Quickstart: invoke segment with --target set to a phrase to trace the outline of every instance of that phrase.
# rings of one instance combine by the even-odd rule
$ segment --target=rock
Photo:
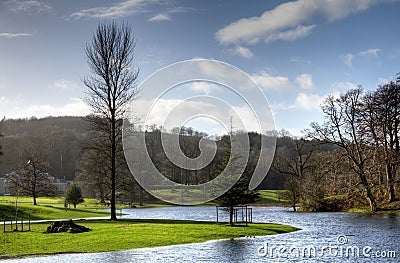
[[[56,221],[51,224],[44,233],[58,233],[62,232],[75,233],[79,233],[91,231],[90,229],[84,226],[79,225],[75,224],[72,220],[65,220],[61,221]]]

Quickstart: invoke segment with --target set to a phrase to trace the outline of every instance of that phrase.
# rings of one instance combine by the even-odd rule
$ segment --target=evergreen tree
[[[260,195],[257,191],[248,189],[248,185],[251,177],[251,173],[252,169],[247,165],[246,169],[239,179],[233,187],[216,200],[219,205],[227,207],[227,212],[229,212],[229,221],[230,225],[234,225],[233,219],[234,211],[234,207],[238,205],[242,205],[256,202],[260,199]],[[224,170],[228,163],[230,158],[233,158],[232,162],[235,163],[238,157],[233,154],[231,156],[231,144],[223,138],[224,146],[224,154],[220,168],[221,171]],[[236,171],[235,167],[232,171]],[[234,174],[231,175],[234,176]]]
[[[74,208],[76,208],[76,205],[85,201],[84,200],[82,197],[82,193],[81,190],[79,186],[75,184],[73,184],[69,186],[67,190],[65,199],[65,203],[72,204],[74,205]]]

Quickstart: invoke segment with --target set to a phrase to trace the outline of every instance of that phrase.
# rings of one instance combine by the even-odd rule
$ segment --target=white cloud
[[[261,120],[256,117],[251,109],[247,106],[242,106],[240,107],[233,107],[232,112],[229,116],[234,116],[233,111],[237,114],[240,119],[241,120],[235,120],[234,117],[232,121],[234,129],[235,128],[240,129],[239,127],[239,123],[242,123],[245,129],[243,130],[251,132],[250,131],[261,133],[263,132],[258,121],[263,122],[263,121],[267,123],[264,123],[264,127],[268,127],[267,130],[272,130],[275,128],[272,122],[268,123],[267,122],[269,120]]]
[[[262,88],[265,90],[282,90],[280,91],[289,90],[293,90],[296,88],[295,87],[287,77],[281,76],[272,76],[263,70],[261,73],[251,75],[251,76],[258,84]]]
[[[188,12],[189,11],[195,10],[196,9],[185,7],[171,7],[173,8],[169,8],[165,11],[154,16],[147,20],[149,22],[155,22],[168,21],[172,20],[171,14]]]
[[[241,46],[236,46],[233,50],[232,48],[233,53],[234,53],[244,58],[250,58],[254,57],[254,55],[251,50],[245,47]]]
[[[32,34],[24,33],[0,33],[0,38],[14,38],[21,37],[32,36]]]
[[[360,55],[363,56],[372,56],[376,58],[380,57],[379,56],[380,49],[378,48],[374,48],[376,49],[370,49],[363,51],[360,52]]]
[[[379,59],[379,54],[381,50],[378,48],[375,48],[371,49],[365,50],[355,54],[349,53],[345,55],[342,56],[343,59],[345,64],[350,67],[351,67],[354,59],[358,57],[372,57],[378,59]]]
[[[158,3],[160,0],[124,0],[126,1],[119,2],[111,6],[105,7],[98,7],[80,10],[70,15],[70,18],[74,19],[91,18],[115,18],[122,17],[146,11],[146,7],[150,4]]]
[[[58,106],[46,104],[42,105],[34,105],[26,108],[26,112],[29,112],[31,116],[41,117],[50,116],[84,116],[90,113],[90,109],[81,99],[75,98],[71,98],[69,102],[63,105]]]
[[[297,106],[293,104],[289,104],[282,102],[278,103],[271,104],[271,107],[273,111],[282,110],[289,110],[297,108],[295,107]]]
[[[115,3],[110,6],[97,7],[85,9],[80,10],[70,15],[70,18],[74,19],[91,18],[101,19],[108,18],[117,18],[124,17],[135,14],[140,13],[150,12],[151,10],[150,5],[160,5],[165,9],[166,2],[162,0],[126,0],[121,2]],[[166,21],[171,20],[170,14],[186,12],[194,8],[178,7],[173,7],[171,8],[167,8],[165,12],[156,15],[147,20],[151,22],[162,21]]]
[[[296,106],[299,108],[306,110],[319,110],[320,108],[321,103],[324,101],[325,97],[317,94],[309,94],[305,93],[301,92],[303,93],[299,93],[296,98]]]
[[[294,63],[307,64],[311,64],[311,61],[300,57],[292,57],[290,60],[290,62]]]
[[[359,12],[367,9],[374,4],[386,0],[298,0],[281,4],[271,10],[265,11],[262,15],[248,18],[243,18],[232,23],[216,32],[216,38],[220,43],[225,45],[242,43],[251,44],[257,43],[262,39],[273,41],[276,40],[292,40],[308,34],[316,25],[306,26],[300,25],[310,21],[314,16],[321,15],[329,20],[341,19],[351,14]]]
[[[39,118],[43,117],[52,116],[84,116],[90,113],[90,108],[80,99],[76,98],[72,98],[66,103],[62,105],[42,104],[34,104],[30,105],[25,101],[20,98],[13,100],[2,97],[0,99],[1,103],[0,106],[0,111],[8,118],[23,118],[35,116]]]
[[[166,130],[170,130],[175,127],[181,126],[190,121],[198,118],[202,119],[203,127],[197,127],[195,128],[210,134],[221,133],[226,133],[230,126],[230,117],[233,116],[233,126],[235,130],[260,131],[260,121],[262,126],[273,129],[273,120],[257,120],[252,108],[244,104],[236,106],[228,105],[222,106],[223,102],[215,104],[215,100],[192,100],[188,101],[177,99],[158,99],[157,102],[144,100],[134,101],[132,110],[141,121],[141,125],[149,125],[156,124],[157,126],[162,125]],[[145,112],[150,104],[152,106],[150,112]],[[218,132],[214,129],[218,128]],[[224,127],[227,129],[220,129]]]
[[[169,14],[164,13],[160,13],[149,19],[147,20],[150,22],[156,22],[165,21],[169,21],[171,20],[171,16],[170,18]]]
[[[52,8],[51,6],[44,3],[40,1],[32,0],[11,0],[7,2],[7,4],[9,9],[14,12],[22,12],[30,14],[38,14],[42,12],[51,10]]]
[[[80,87],[76,84],[67,80],[63,79],[58,79],[60,80],[56,80],[53,84],[49,86],[50,89],[54,89],[69,90],[74,90]]]
[[[336,82],[338,83],[334,83],[331,85],[332,89],[337,90],[344,90],[344,91],[356,88],[358,87],[358,85],[354,83],[350,82]]]
[[[298,76],[296,80],[299,85],[301,89],[308,90],[312,90],[314,89],[314,85],[312,80],[312,76],[309,74],[302,74]]]
[[[201,81],[197,81],[189,84],[190,89],[197,93],[203,93],[207,95],[208,95],[213,91],[221,91],[220,87],[217,86],[217,84]]]
[[[1,98],[0,96],[0,100],[1,104],[4,104],[9,103],[9,100],[6,98],[2,96]]]
[[[347,66],[351,67],[352,66],[353,58],[354,60],[354,55],[350,53],[347,54],[343,56],[344,62]]]
[[[302,26],[304,25],[299,25],[293,29],[288,30],[282,32],[272,33],[265,38],[265,43],[270,43],[278,40],[289,41],[293,41],[295,40],[309,35],[311,32],[316,26],[317,25]]]

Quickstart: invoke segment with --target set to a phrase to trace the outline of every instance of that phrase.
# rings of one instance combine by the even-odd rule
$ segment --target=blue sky
[[[131,25],[137,41],[135,52],[135,66],[139,67],[141,81],[160,68],[179,61],[195,58],[211,58],[229,63],[246,72],[256,80],[267,97],[273,111],[277,129],[285,128],[295,134],[309,126],[310,122],[323,120],[319,105],[328,94],[338,94],[359,84],[370,90],[400,72],[400,36],[397,31],[400,20],[400,0],[318,0],[272,1],[257,0],[249,1],[210,0],[194,1],[133,0],[117,1],[82,1],[0,0],[0,114],[7,118],[73,115],[83,115],[89,112],[82,101],[84,88],[81,80],[88,72],[84,54],[84,44],[89,41],[99,21],[114,19]],[[203,84],[203,92],[208,94],[209,90]]]

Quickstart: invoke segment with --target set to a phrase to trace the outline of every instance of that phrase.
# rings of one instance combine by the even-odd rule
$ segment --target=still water
[[[287,224],[299,227],[303,230],[294,233],[252,238],[242,238],[231,240],[210,241],[203,243],[190,244],[112,252],[62,255],[11,260],[8,262],[69,262],[200,262],[400,262],[400,214],[379,214],[375,215],[354,213],[310,213],[292,212],[289,208],[277,207],[253,207],[253,222],[269,222]],[[202,207],[171,207],[140,209],[129,209],[123,210],[124,218],[151,218],[201,220],[216,221],[215,207],[204,206]]]

